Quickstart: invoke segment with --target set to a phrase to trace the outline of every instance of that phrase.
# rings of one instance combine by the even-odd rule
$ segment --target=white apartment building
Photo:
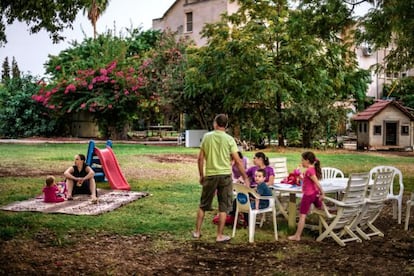
[[[153,19],[153,30],[170,30],[193,40],[197,46],[201,46],[207,43],[206,39],[201,37],[200,33],[205,23],[213,23],[219,21],[222,13],[232,14],[237,11],[239,7],[236,0],[232,3],[227,0],[176,0],[166,11],[162,17],[157,19]],[[414,70],[410,71],[384,74],[376,74],[372,71],[372,82],[369,86],[367,93],[367,97],[372,97],[376,99],[380,99],[388,95],[382,95],[382,88],[385,83],[390,83],[394,80],[406,76],[414,76]],[[373,65],[379,63],[383,63],[384,58],[387,54],[387,50],[381,50],[373,52],[369,45],[363,45],[355,48],[358,63],[361,68],[368,69]],[[365,9],[367,7],[360,7]]]

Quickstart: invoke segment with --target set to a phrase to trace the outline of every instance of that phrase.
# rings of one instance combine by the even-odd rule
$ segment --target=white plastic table
[[[289,201],[287,211],[285,210],[275,195],[276,204],[278,207],[281,213],[285,216],[288,221],[288,226],[292,229],[296,227],[296,211],[297,207],[296,200],[297,194],[302,194],[302,188],[303,187],[289,184],[278,183],[273,184],[273,190],[278,192],[285,193],[289,193]],[[348,182],[348,178],[333,178],[331,179],[325,179],[320,181],[324,193],[335,193],[342,192],[345,188]]]

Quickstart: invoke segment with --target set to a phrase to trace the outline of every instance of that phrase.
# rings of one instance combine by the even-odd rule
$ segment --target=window
[[[192,12],[188,12],[187,14],[186,12],[186,32],[192,32],[193,30],[193,14]]]
[[[381,130],[382,132],[381,125],[374,125],[374,131],[373,135],[381,135]]]
[[[359,123],[359,133],[366,133],[367,131],[367,123],[363,122],[365,123]]]
[[[401,126],[401,135],[407,136],[408,134],[409,136],[409,127],[408,125],[405,125]]]

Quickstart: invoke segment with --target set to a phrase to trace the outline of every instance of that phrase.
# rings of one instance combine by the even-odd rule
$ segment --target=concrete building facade
[[[206,38],[202,38],[201,33],[203,26],[207,23],[212,23],[220,21],[222,13],[231,14],[238,10],[238,5],[236,2],[230,3],[230,1],[224,0],[176,0],[168,10],[164,13],[163,18],[153,19],[153,30],[166,30],[168,29],[180,35],[193,40],[197,46],[205,45],[207,42]]]

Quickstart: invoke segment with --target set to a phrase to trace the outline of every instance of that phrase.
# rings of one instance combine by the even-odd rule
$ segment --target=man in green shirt
[[[235,163],[241,174],[244,180],[245,185],[249,186],[250,184],[241,160],[239,157],[237,145],[233,137],[229,135],[225,132],[229,118],[224,114],[220,114],[215,117],[213,124],[214,130],[205,134],[202,140],[198,157],[198,167],[200,179],[200,183],[203,187],[196,221],[196,230],[192,232],[192,237],[198,239],[201,235],[201,227],[205,216],[205,212],[212,209],[212,201],[217,190],[219,210],[219,222],[217,228],[216,242],[228,242],[231,238],[223,234],[227,213],[232,210],[233,193],[231,173],[231,159],[234,159]]]

